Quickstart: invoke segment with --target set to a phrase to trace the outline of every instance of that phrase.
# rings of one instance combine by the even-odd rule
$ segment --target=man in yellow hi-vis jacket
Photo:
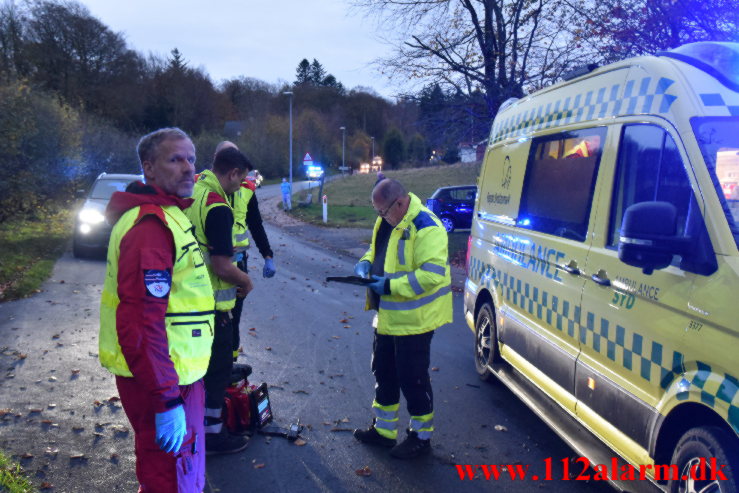
[[[418,197],[406,191],[398,181],[385,179],[378,182],[372,191],[372,203],[379,216],[375,224],[371,246],[355,267],[355,273],[364,277],[371,275],[374,282],[368,286],[366,309],[376,309],[372,370],[376,380],[373,425],[367,430],[355,430],[354,435],[360,442],[392,447],[391,455],[405,460],[430,452],[430,438],[433,432],[433,397],[428,370],[430,362],[430,344],[435,329],[452,321],[452,302],[447,233],[438,218],[422,204]],[[410,422],[407,439],[396,446],[399,404],[401,391],[406,399]]]

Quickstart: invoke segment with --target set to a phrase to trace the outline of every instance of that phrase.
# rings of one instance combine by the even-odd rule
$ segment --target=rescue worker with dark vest
[[[213,338],[214,301],[212,289],[203,259],[192,232],[192,225],[183,211],[192,201],[188,199],[193,187],[195,148],[186,134],[177,128],[164,128],[142,137],[137,149],[146,183],[134,182],[125,191],[113,193],[105,214],[113,227],[107,255],[107,267],[100,308],[99,356],[102,365],[114,374],[122,405],[135,434],[136,474],[141,491],[197,493],[205,488],[204,409],[204,389],[202,379],[208,366]]]
[[[379,216],[376,221],[369,250],[355,266],[355,274],[364,277],[371,275],[374,282],[369,285],[365,309],[377,309],[373,324],[375,329],[371,367],[376,380],[373,424],[366,430],[354,430],[354,437],[364,443],[392,447],[390,454],[396,458],[409,459],[429,452],[434,425],[433,397],[428,370],[430,362],[430,344],[435,329],[452,321],[452,301],[447,233],[438,218],[412,193],[408,193],[400,183],[391,179],[383,179],[376,184],[372,193],[372,203]],[[407,438],[397,445],[399,403],[401,391],[405,398],[410,418]]]
[[[215,154],[212,169],[203,171],[195,184],[192,197],[194,202],[185,212],[195,228],[195,236],[203,255],[213,289],[215,301],[215,334],[210,363],[204,379],[206,393],[205,426],[206,454],[213,454],[238,452],[246,447],[248,442],[244,436],[230,435],[223,426],[221,415],[226,389],[230,382],[233,363],[232,354],[233,327],[230,312],[234,308],[237,295],[245,297],[252,288],[251,278],[236,266],[233,248],[233,233],[234,213],[228,197],[238,190],[247,173],[248,159],[235,148],[226,148]]]
[[[250,233],[264,261],[263,272],[263,278],[270,278],[275,275],[276,270],[270,245],[263,223],[255,191],[256,187],[255,183],[247,176],[237,191],[228,198],[234,212],[233,241],[234,248],[237,259],[237,266],[244,272],[248,273],[248,262],[249,235]],[[240,351],[240,321],[243,308],[244,298],[237,297],[235,305],[232,311],[233,337],[232,344],[234,362],[238,358]],[[239,149],[236,145],[229,141],[221,141],[216,148],[216,153],[228,147]],[[254,169],[250,161],[248,167],[249,172]]]

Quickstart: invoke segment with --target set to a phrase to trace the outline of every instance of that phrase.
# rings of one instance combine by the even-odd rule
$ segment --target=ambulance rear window
[[[715,78],[725,86],[735,91],[739,91],[739,43],[719,42],[697,42],[688,44],[672,50],[658,53],[658,55],[676,59],[689,64],[707,73]]]

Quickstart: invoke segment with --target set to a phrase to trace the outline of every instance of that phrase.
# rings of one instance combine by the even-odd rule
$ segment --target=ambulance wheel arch
[[[739,468],[736,451],[739,451],[739,438],[722,417],[712,409],[707,406],[693,402],[687,402],[674,407],[664,419],[660,426],[656,430],[656,434],[650,454],[654,459],[656,464],[677,464],[679,444],[686,441],[686,437],[695,429],[711,429],[717,441],[727,446],[728,451],[734,450],[733,463],[735,468]]]

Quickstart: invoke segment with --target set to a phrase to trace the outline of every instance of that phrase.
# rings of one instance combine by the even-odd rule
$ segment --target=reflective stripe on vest
[[[162,206],[167,221],[166,226],[172,232],[176,254],[172,274],[172,283],[168,298],[167,309],[164,322],[170,355],[179,379],[179,385],[188,385],[200,379],[206,372],[210,358],[214,326],[214,303],[211,285],[201,253],[192,235],[190,222],[177,206]],[[112,230],[107,259],[108,266],[101,299],[100,314],[99,357],[101,364],[114,374],[129,377],[133,376],[128,366],[118,341],[116,314],[120,301],[118,297],[118,269],[120,254],[120,243],[127,232],[135,225],[140,213],[140,207],[136,207],[123,214]]]
[[[205,221],[210,210],[216,207],[227,207],[235,214],[216,176],[209,169],[202,172],[194,187],[192,197],[194,201],[190,207],[186,209],[185,213],[192,223],[195,229],[195,236],[203,256],[214,292],[215,309],[221,311],[229,311],[235,306],[236,294],[235,286],[220,279],[213,271],[205,231]],[[216,202],[206,206],[208,195],[212,192],[224,198],[224,202]],[[235,264],[235,256],[230,260]],[[219,294],[216,299],[216,292]]]

